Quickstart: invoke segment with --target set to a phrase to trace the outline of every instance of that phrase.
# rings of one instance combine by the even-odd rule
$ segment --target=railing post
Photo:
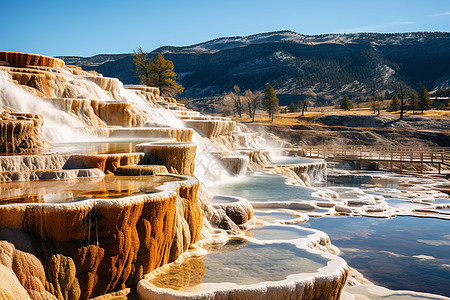
[[[420,155],[420,172],[423,173],[423,152],[421,152]]]

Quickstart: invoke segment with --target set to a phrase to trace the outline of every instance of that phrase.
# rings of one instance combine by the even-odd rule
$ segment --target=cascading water
[[[32,95],[14,84],[10,76],[6,72],[0,71],[0,107],[11,109],[18,112],[41,114],[44,118],[44,134],[47,139],[52,142],[86,139],[86,134],[75,128],[86,126],[80,119],[73,116],[56,108],[52,105],[39,98]]]
[[[122,83],[120,83],[119,92],[122,100],[128,102],[133,103],[140,110],[147,115],[148,119],[144,127],[166,127],[181,128],[185,128],[184,123],[180,119],[176,117],[174,113],[169,110],[161,108],[146,100],[142,97],[134,92],[130,90],[125,89]]]
[[[233,178],[215,155],[220,150],[227,155],[220,158],[243,158],[241,151],[247,150],[248,156],[260,154],[261,149],[271,144],[237,126],[237,134],[215,136],[210,139],[194,133],[193,140],[197,146],[195,175],[204,183],[219,182],[223,185],[219,191],[241,197],[245,197],[252,201],[258,217],[270,214],[287,214],[286,209],[292,209],[290,217],[296,216],[297,222],[306,222],[309,216],[314,217],[332,215],[341,213],[354,215],[393,216],[400,211],[389,208],[387,202],[400,201],[396,199],[384,199],[381,195],[371,195],[380,192],[380,187],[375,187],[362,197],[356,198],[351,195],[354,191],[337,188],[328,191],[323,188],[314,189],[309,187],[291,184],[287,184],[282,172],[276,173],[277,166],[270,166],[262,172],[255,172],[230,184]],[[130,114],[142,114],[143,123],[139,123],[139,127],[163,127],[186,128],[184,122],[176,116],[174,112],[159,106],[155,101],[147,101],[142,92],[125,89],[118,80],[85,74],[83,78],[65,70],[55,72],[55,77],[52,82],[55,96],[69,99],[112,103],[117,102],[132,102]],[[256,232],[255,238],[259,241],[254,245],[250,243],[237,262],[241,265],[250,262],[249,269],[254,270],[262,260],[259,271],[267,271],[267,265],[278,265],[281,258],[290,267],[295,266],[288,274],[298,272],[305,265],[302,258],[311,254],[311,247],[326,247],[328,243],[328,236],[316,233],[317,239],[311,238],[311,233],[297,227],[287,228],[276,221],[278,225],[260,229],[263,237]],[[77,118],[71,113],[66,113],[39,99],[28,94],[19,87],[15,86],[7,73],[0,73],[0,106],[22,112],[30,112],[42,114],[45,119],[46,134],[51,141],[66,140],[73,141],[76,137],[70,130],[78,131],[74,128],[88,126],[81,117]],[[326,164],[322,162],[295,161],[290,167],[288,163],[276,163],[296,173],[304,175],[305,182],[316,183],[326,179]],[[103,215],[96,211],[102,208],[102,201],[93,201],[93,211],[87,214],[87,244],[99,247],[102,236],[98,231],[109,226],[97,226],[102,218],[96,218]],[[223,197],[216,197],[215,207],[230,203],[230,208],[222,217],[238,211],[238,197]],[[323,298],[330,293],[323,290],[323,283],[330,280],[335,264],[325,261],[312,271],[322,270],[326,266],[331,267],[318,289],[324,293]],[[341,265],[333,277],[341,283],[345,263],[334,256],[333,260]],[[246,210],[244,224],[253,217],[253,209]],[[411,193],[408,197],[415,199],[424,199],[423,195]],[[206,215],[213,212],[212,204],[210,202],[208,210],[202,208]],[[253,261],[248,258],[261,250],[261,257],[256,256]],[[213,238],[219,230],[212,230],[212,224],[209,237]],[[256,291],[262,291],[264,286],[257,281]],[[209,268],[213,270],[219,270],[217,274],[222,275],[221,266]],[[395,196],[400,198],[406,194],[399,190]],[[288,232],[294,234],[295,238],[279,234]],[[261,247],[263,240],[273,240],[267,243],[266,247]],[[241,273],[237,275],[237,283],[242,283]],[[196,211],[186,206],[186,214]],[[260,281],[268,282],[274,279],[270,276]],[[230,225],[222,219],[217,218],[220,224]],[[191,202],[188,201],[176,208],[183,208]],[[149,179],[143,178],[147,190]],[[198,182],[187,188],[194,190]],[[292,291],[298,291],[293,285],[288,287]],[[183,196],[177,195],[177,201],[182,201]],[[113,268],[105,269],[100,272],[110,272]],[[172,103],[168,103],[170,108],[177,109]],[[274,287],[273,291],[281,291],[280,287]],[[435,198],[443,196],[435,195],[427,197]],[[421,200],[425,206],[429,200]],[[282,251],[291,249],[290,254]],[[306,240],[300,243],[298,237]],[[274,212],[267,210],[283,209]],[[210,201],[207,196],[203,202]],[[281,273],[283,279],[288,275]],[[406,213],[413,213],[410,208]],[[216,286],[222,286],[219,281]],[[17,166],[16,162],[10,166]],[[80,189],[87,189],[84,185]],[[109,209],[114,206],[108,204]],[[113,217],[118,213],[111,213]],[[113,175],[105,178],[114,178]],[[61,197],[51,196],[55,199]],[[301,243],[305,245],[298,248]],[[447,200],[445,205],[450,205]],[[200,274],[203,269],[198,269]],[[116,183],[114,187],[121,185]],[[276,150],[271,152],[277,154]],[[160,218],[164,220],[171,218]],[[291,239],[290,242],[283,241]],[[57,169],[62,168],[62,164]],[[188,180],[196,181],[192,178]]]
[[[59,70],[52,83],[56,96],[63,96],[69,89],[72,96],[81,97],[81,99],[93,99],[108,102],[120,101],[132,103],[136,113],[145,116],[146,121],[144,128],[159,127],[186,128],[185,124],[171,111],[146,100],[140,95],[131,90],[125,89],[120,81],[109,78],[98,77],[95,81],[77,76],[66,70]],[[32,95],[13,83],[10,75],[5,72],[0,72],[0,106],[19,112],[23,112],[41,114],[44,118],[44,135],[51,142],[65,142],[97,140],[99,139],[82,128],[90,127],[82,118],[63,111],[42,99]],[[231,176],[218,160],[210,153],[217,151],[209,139],[203,138],[195,132],[194,139],[198,144],[196,160],[196,176],[206,182],[226,179]],[[109,94],[100,87],[103,81],[108,82]]]
[[[233,178],[233,177],[216,157],[211,153],[217,152],[216,147],[212,144],[210,140],[201,136],[195,132],[193,138],[193,140],[197,145],[196,161],[195,174],[203,183],[207,184],[218,181],[222,182],[227,181]]]

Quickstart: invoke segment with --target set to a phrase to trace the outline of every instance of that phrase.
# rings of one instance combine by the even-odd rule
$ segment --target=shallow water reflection
[[[349,266],[356,268],[368,279],[379,285],[392,289],[410,290],[450,296],[450,226],[448,221],[429,218],[399,217],[386,219],[359,217],[326,217],[328,218],[311,219],[301,226],[307,226],[324,231],[330,236],[332,243],[342,250],[341,256],[348,262]]]
[[[258,201],[262,202],[273,201],[287,201],[296,199],[309,200],[324,200],[311,194],[317,190],[314,189],[300,186],[288,185],[284,184],[286,179],[280,176],[268,174],[260,172],[254,172],[239,180],[239,182],[231,184],[215,184],[208,188],[213,193],[229,195],[246,198],[250,201]]]
[[[62,181],[48,180],[20,182],[12,182],[0,183],[0,205],[14,203],[59,203],[84,200],[94,198],[116,198],[126,196],[157,192],[157,188],[167,182],[182,180],[176,176],[154,175],[148,176],[106,176],[103,178],[82,178]]]
[[[191,258],[180,264],[173,264],[159,276],[149,281],[159,288],[171,288],[177,290],[191,291],[196,290],[194,286],[203,283],[233,283],[241,285],[245,285],[254,284],[267,281],[280,281],[286,279],[287,275],[303,273],[315,273],[320,268],[327,264],[327,260],[319,255],[310,253],[291,244],[287,243],[266,244],[262,245],[251,243],[241,240],[232,240],[223,247],[209,249],[209,254],[203,257],[197,258]]]
[[[75,142],[53,143],[53,147],[51,148],[49,152],[53,153],[70,154],[79,153],[86,154],[84,153],[93,154],[103,154],[126,153],[130,153],[135,152],[135,146],[140,143],[162,141],[171,139],[155,138],[137,138],[133,139],[112,139],[98,140],[82,142]]]
[[[296,228],[285,226],[265,226],[265,227],[252,230],[254,238],[261,240],[268,240],[272,241],[279,240],[291,240],[296,239],[305,238],[314,233],[310,231],[300,228]]]

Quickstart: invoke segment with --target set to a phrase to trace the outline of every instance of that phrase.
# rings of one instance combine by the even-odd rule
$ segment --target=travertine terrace
[[[251,203],[244,199],[222,198],[222,204],[213,204],[202,182],[208,180],[199,170],[205,169],[211,177],[241,175],[248,169],[263,168],[270,163],[269,152],[261,146],[257,134],[225,118],[206,116],[187,109],[173,98],[161,96],[158,89],[144,86],[123,86],[119,80],[67,65],[61,60],[33,54],[0,51],[0,83],[5,86],[0,103],[0,190],[1,195],[0,212],[0,299],[86,299],[139,286],[139,296],[150,299],[154,293],[161,295],[161,291],[150,287],[148,274],[171,263],[179,263],[210,245],[226,242],[230,237],[242,234],[241,230],[256,224]],[[333,299],[338,299],[347,276],[347,263],[334,255],[328,238],[322,233],[312,233],[307,237],[288,246],[310,253],[319,261],[328,261],[328,265],[306,275],[294,274],[279,282],[245,286],[246,294],[259,298],[282,295],[298,299],[311,299],[333,294]],[[51,144],[73,141],[82,136],[91,143],[100,140],[152,139],[135,147],[127,152],[92,152],[79,150],[64,153],[52,152]],[[232,297],[241,293],[242,287],[231,287],[226,294]],[[222,293],[210,288],[205,298],[218,297]],[[298,178],[305,170],[292,170]]]

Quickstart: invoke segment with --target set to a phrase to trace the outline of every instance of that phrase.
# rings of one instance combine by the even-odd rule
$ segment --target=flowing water
[[[312,233],[308,228],[321,230],[329,234],[332,243],[341,248],[341,255],[347,262],[377,284],[394,289],[406,289],[450,296],[450,233],[448,220],[412,217],[374,218],[350,216],[335,216],[334,205],[351,209],[345,213],[364,215],[363,208],[370,206],[390,206],[389,213],[413,213],[415,209],[432,208],[444,215],[449,211],[450,201],[447,196],[433,191],[432,180],[425,185],[423,180],[386,173],[357,172],[349,173],[330,172],[331,176],[325,177],[321,170],[311,168],[311,179],[323,182],[317,187],[309,187],[287,184],[287,178],[264,171],[256,171],[237,178],[232,176],[213,154],[218,151],[210,140],[195,132],[193,140],[197,145],[195,176],[208,186],[209,192],[246,198],[254,204],[256,217],[264,222],[265,226],[251,230],[249,239],[231,239],[226,245],[208,248],[209,255],[186,259],[181,265],[170,266],[165,276],[154,279],[152,283],[156,286],[188,291],[203,283],[231,283],[242,285],[284,280],[290,275],[301,273],[314,273],[328,264],[328,259],[297,246],[295,241],[310,238]],[[8,108],[21,112],[39,113],[45,117],[44,134],[54,145],[50,153],[131,153],[137,143],[155,141],[131,136],[124,139],[104,139],[81,129],[89,126],[82,119],[60,110],[39,98],[33,96],[13,84],[8,74],[0,71],[0,108]],[[63,185],[55,181],[0,183],[1,203],[22,202],[37,202],[56,203],[108,197],[112,198],[158,192],[165,183],[178,179],[161,176],[146,176],[132,177],[108,176],[104,178],[66,180]],[[186,128],[184,124],[172,111],[159,107],[128,90],[117,80],[104,79],[112,85],[109,91],[105,91],[89,78],[82,79],[62,70],[69,83],[85,99],[95,99],[107,102],[122,101],[133,103],[137,112],[145,117],[145,127],[163,127]],[[292,165],[317,161],[299,157],[282,157],[273,147],[274,163],[280,165]],[[261,141],[257,139],[245,141],[250,146],[261,146]],[[284,222],[301,223],[297,225],[280,225]],[[283,203],[295,203],[287,208]],[[392,216],[379,214],[374,216]]]

